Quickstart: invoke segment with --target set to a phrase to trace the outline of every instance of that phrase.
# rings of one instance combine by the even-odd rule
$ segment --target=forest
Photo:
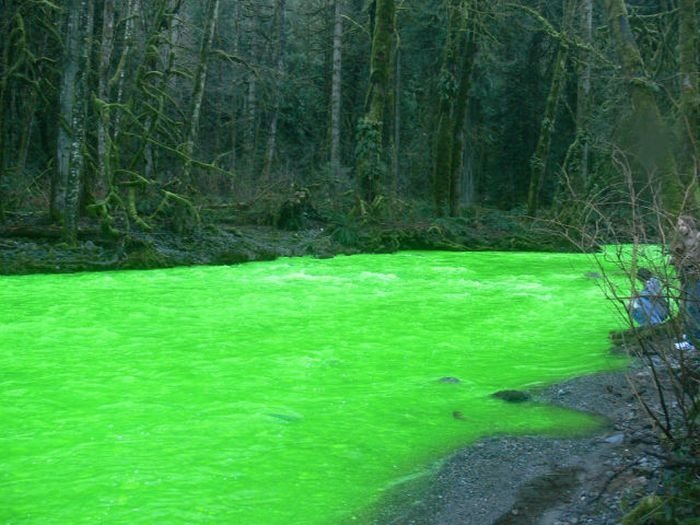
[[[698,524],[700,435],[700,335],[700,92],[700,0],[0,0],[0,275],[220,265],[306,254],[323,260],[338,255],[424,250],[517,252],[501,289],[512,293],[522,252],[604,252],[603,246],[633,246],[632,263],[616,273],[582,271],[562,275],[574,298],[595,280],[613,285],[612,297],[623,306],[637,287],[639,245],[659,245],[666,260],[652,269],[669,294],[662,327],[641,327],[631,322],[608,341],[644,362],[644,387],[603,385],[600,398],[629,387],[644,421],[613,444],[641,450],[643,439],[654,439],[653,452],[643,449],[645,463],[658,465],[639,475],[639,458],[609,475],[597,499],[618,480],[646,482],[663,472],[661,495],[639,496],[627,508],[615,499],[625,524]],[[7,348],[40,340],[11,337],[47,312],[24,297],[23,280],[8,278],[0,334],[6,342],[0,360],[10,366],[36,356],[25,367],[45,373],[58,352],[13,354]],[[133,272],[153,299],[143,301],[125,276],[121,296],[129,299],[122,311],[161,305],[161,290],[138,272]],[[274,406],[255,416],[253,424],[299,426],[303,416]],[[326,354],[303,361],[302,373],[322,364],[327,378],[347,363]],[[8,391],[1,405],[20,411],[31,385]],[[460,378],[437,371],[428,388],[463,388]],[[208,321],[210,301],[237,298],[216,293],[200,300],[196,321]],[[440,321],[454,330],[464,319],[447,317],[440,301],[457,300],[455,295],[436,299]],[[622,422],[632,425],[631,405],[620,394],[614,401]],[[530,286],[552,286],[561,268],[551,267]],[[66,338],[101,373],[101,356]],[[350,261],[335,259],[340,271],[349,271],[347,295],[356,289]],[[102,314],[79,309],[73,320],[87,316],[123,313],[107,303]],[[277,318],[268,325],[252,320],[262,338],[275,331]],[[450,424],[468,421],[461,408],[445,412]],[[240,288],[243,297],[255,298],[255,275]],[[231,382],[198,353],[201,369]],[[205,323],[193,329],[193,349],[211,326]],[[403,329],[415,316],[400,309],[395,325]],[[89,385],[118,384],[123,375],[117,367],[114,376]],[[188,306],[190,288],[179,283],[180,305]],[[480,252],[485,270],[498,269],[495,260]],[[61,317],[51,314],[52,331],[62,331]],[[223,345],[229,344],[229,319],[223,319]],[[585,346],[595,337],[580,331],[578,344]],[[140,381],[139,355],[129,380]],[[192,355],[180,351],[187,375]],[[92,286],[96,298],[108,297],[106,289]],[[247,378],[267,380],[266,373],[254,371]],[[97,335],[111,342],[118,329]],[[503,523],[526,523],[506,513]],[[297,297],[288,303],[297,321]],[[168,359],[158,381],[172,371]],[[74,378],[92,377],[75,367]],[[127,496],[134,485],[119,485]]]
[[[105,0],[3,0],[0,5],[0,219],[5,236],[51,231],[70,246],[98,227],[103,239],[154,231],[188,235],[212,224],[275,226],[290,230],[320,227],[349,243],[361,232],[379,225],[451,224],[460,217],[463,225],[487,214],[496,227],[543,218],[558,227],[612,231],[628,240],[641,225],[643,234],[683,212],[693,214],[697,206],[698,120],[698,3],[693,0],[509,0],[265,0],[261,1]]]

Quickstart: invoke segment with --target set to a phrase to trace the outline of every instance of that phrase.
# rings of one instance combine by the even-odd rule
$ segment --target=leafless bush
[[[553,222],[566,238],[583,251],[594,252],[601,276],[602,287],[624,321],[626,329],[610,333],[613,342],[645,363],[655,391],[654,402],[641,395],[634,376],[630,380],[639,401],[673,450],[691,450],[694,458],[700,451],[700,438],[698,426],[700,422],[700,359],[698,350],[700,346],[700,234],[695,218],[689,214],[676,217],[664,211],[658,191],[658,180],[652,172],[643,180],[633,174],[635,163],[628,153],[612,148],[611,164],[620,175],[618,184],[601,187],[591,186],[585,196],[577,196]],[[630,301],[642,292],[642,283],[636,278],[641,268],[648,269],[660,283],[662,298],[669,307],[670,315],[661,323],[639,325],[630,314]],[[685,195],[687,201],[694,188],[689,188]]]

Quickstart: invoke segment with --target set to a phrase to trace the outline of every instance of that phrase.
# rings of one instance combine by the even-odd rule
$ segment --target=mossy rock
[[[525,391],[515,390],[502,390],[492,394],[492,397],[496,398],[512,403],[516,403],[528,401],[531,399],[531,395]]]
[[[216,251],[212,256],[212,261],[216,264],[223,264],[227,265],[232,264],[236,264],[250,261],[253,256],[245,251],[232,248],[224,248]]]

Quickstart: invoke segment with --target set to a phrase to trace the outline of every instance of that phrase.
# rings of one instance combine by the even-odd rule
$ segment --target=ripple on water
[[[565,254],[426,253],[406,252],[392,255],[340,257],[328,260],[290,259],[228,267],[208,267],[1,279],[0,360],[0,520],[21,523],[162,523],[321,524],[338,522],[349,513],[370,503],[388,487],[421,474],[452,449],[489,432],[562,431],[595,423],[581,415],[526,403],[516,408],[488,397],[493,391],[525,388],[623,364],[606,354],[607,333],[617,321],[594,281],[579,277],[592,268],[587,257]],[[459,384],[439,383],[441,377],[459,377]]]

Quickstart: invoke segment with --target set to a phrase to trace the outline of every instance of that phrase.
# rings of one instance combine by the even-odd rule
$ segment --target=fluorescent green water
[[[532,404],[510,405],[488,396],[495,390],[526,387],[624,364],[607,354],[607,331],[619,323],[594,281],[583,275],[593,269],[587,257],[561,254],[445,253],[406,252],[392,255],[340,257],[331,260],[291,259],[229,267],[202,267],[153,271],[0,278],[0,519],[3,523],[78,524],[111,523],[210,523],[243,525],[336,524],[376,500],[386,489],[423,472],[451,450],[487,433],[568,432],[591,428],[594,422],[580,414]],[[439,383],[441,376],[459,376],[461,384]]]

